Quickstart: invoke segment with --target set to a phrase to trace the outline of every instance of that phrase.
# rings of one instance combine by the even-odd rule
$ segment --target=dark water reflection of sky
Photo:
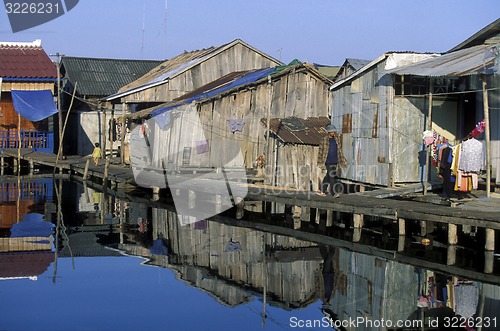
[[[0,305],[1,316],[0,329],[7,330],[183,330],[262,330],[262,317],[263,306],[261,297],[255,297],[250,302],[231,308],[224,306],[206,293],[176,279],[174,272],[168,269],[141,264],[145,259],[126,256],[122,257],[105,257],[75,258],[73,271],[71,258],[58,258],[56,283],[53,283],[53,265],[35,281],[23,279],[0,282],[0,291],[2,299]],[[264,330],[277,330],[290,329],[289,319],[294,316],[301,319],[320,319],[324,316],[320,310],[321,306],[319,301],[304,309],[288,311],[275,307],[268,307]]]

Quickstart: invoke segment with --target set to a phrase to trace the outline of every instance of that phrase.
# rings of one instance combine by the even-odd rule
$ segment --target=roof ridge
[[[0,47],[7,47],[24,48],[31,47],[35,48],[40,47],[41,49],[41,41],[42,40],[38,39],[31,42],[6,42],[0,41]]]

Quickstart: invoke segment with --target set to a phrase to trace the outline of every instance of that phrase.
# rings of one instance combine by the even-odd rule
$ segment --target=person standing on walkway
[[[342,152],[341,137],[336,128],[333,124],[329,124],[326,128],[327,134],[320,143],[318,155],[318,165],[322,170],[326,170],[326,174],[321,183],[320,194],[325,196],[329,193],[334,197],[338,197],[340,192],[337,183],[340,168],[339,167],[339,163],[344,166],[346,165],[346,160]],[[330,191],[328,193],[328,186]]]
[[[99,143],[95,143],[95,147],[92,153],[92,155],[95,165],[98,166],[99,160],[102,156],[102,152]]]

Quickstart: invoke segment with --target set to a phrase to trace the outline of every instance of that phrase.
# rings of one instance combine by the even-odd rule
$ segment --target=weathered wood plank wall
[[[170,101],[233,72],[255,69],[274,67],[279,64],[240,43],[236,43],[235,45],[210,58],[200,63],[192,68],[170,78],[163,84],[138,92],[127,95],[122,99],[126,102],[135,102],[139,101],[148,102],[166,102]]]
[[[275,175],[276,159],[281,170],[278,184],[286,186],[307,188],[310,181],[316,182],[319,175],[316,164],[318,147],[308,146],[288,146],[282,151],[276,151],[276,140],[271,140],[271,149],[267,152],[266,127],[262,125],[261,119],[269,116],[282,118],[291,116],[304,118],[311,117],[326,116],[330,114],[328,84],[309,73],[293,72],[277,77],[270,86],[266,80],[256,86],[188,105],[182,105],[170,111],[174,118],[172,126],[164,130],[154,125],[153,165],[161,168],[161,162],[165,157],[165,151],[168,151],[169,164],[176,168],[184,166],[201,167],[216,167],[220,166],[254,168],[254,162],[260,154],[266,154],[268,169],[267,173]],[[231,132],[228,125],[228,120],[245,120],[242,131]],[[208,140],[208,153],[197,153],[197,144]],[[189,161],[182,163],[182,158],[185,148],[190,148]],[[272,183],[273,175],[265,181]],[[301,171],[308,177],[302,178]],[[237,156],[240,149],[242,156]],[[268,101],[272,100],[271,107]]]

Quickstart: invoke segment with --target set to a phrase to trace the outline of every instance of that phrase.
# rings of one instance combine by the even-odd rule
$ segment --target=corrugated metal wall
[[[343,175],[347,179],[364,183],[388,186],[394,183],[422,182],[425,158],[422,141],[422,133],[427,127],[426,118],[428,110],[428,97],[395,96],[391,76],[383,74],[385,62],[381,62],[358,78],[353,80],[350,85],[346,85],[332,92],[332,112],[333,123],[343,130],[343,150],[348,163]],[[433,106],[435,122],[432,126],[439,132],[447,129],[449,138],[453,139],[458,135],[461,118],[456,100],[448,95],[436,98]],[[492,161],[495,175],[500,177],[500,147],[499,143],[500,131],[500,118],[495,109],[499,108],[499,92],[493,89],[490,93],[490,106],[492,138]],[[482,116],[482,96],[478,96],[477,101],[478,121]],[[498,77],[495,77],[491,85],[498,84]]]

